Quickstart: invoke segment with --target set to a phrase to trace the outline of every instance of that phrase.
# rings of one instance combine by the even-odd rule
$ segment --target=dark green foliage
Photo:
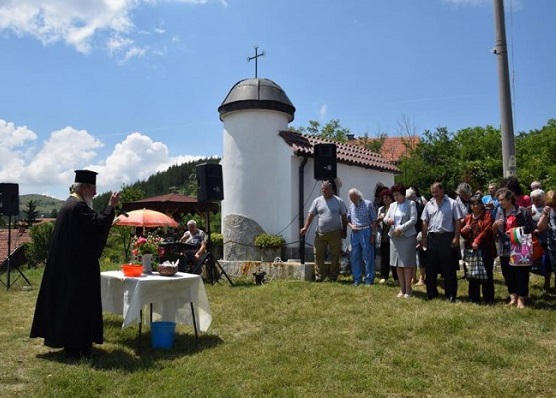
[[[503,174],[502,165],[501,135],[500,131],[490,126],[485,128],[477,127],[464,129],[457,132],[454,138],[456,153],[459,153],[460,174],[458,183],[462,181],[468,182],[475,189],[486,189],[488,182],[492,179],[500,178]]]
[[[189,162],[169,167],[166,171],[156,173],[145,180],[122,186],[122,192],[129,193],[129,197],[122,198],[122,201],[137,200],[149,197],[167,194],[173,192],[184,194],[189,196],[196,197],[197,193],[196,165],[203,163],[219,163],[220,158],[206,158]],[[95,198],[94,205],[95,210],[100,211],[107,205],[111,192],[106,192],[99,195]]]
[[[550,119],[545,127],[538,130],[534,130],[527,133],[520,133],[516,138],[516,152],[518,176],[519,180],[527,184],[532,181],[536,180],[542,182],[545,191],[550,188],[556,188],[556,119]]]
[[[257,235],[254,242],[256,247],[267,248],[274,248],[281,247],[285,245],[285,239],[280,235],[274,235],[263,233],[264,234]]]
[[[211,233],[210,238],[213,245],[215,245],[222,246],[224,242],[223,241],[223,236],[221,233],[213,232],[215,233]]]
[[[54,222],[44,222],[37,225],[33,225],[30,229],[30,242],[25,245],[27,245],[25,253],[29,266],[35,267],[46,263],[51,238],[54,228]]]
[[[101,264],[121,264],[129,262],[131,258],[130,251],[130,246],[132,234],[132,228],[125,226],[113,226],[108,237],[107,244],[103,251],[101,259]]]
[[[501,181],[503,176],[501,134],[500,130],[487,126],[462,129],[454,134],[448,132],[446,128],[439,128],[434,132],[426,131],[420,143],[407,158],[402,158],[399,167],[402,173],[396,177],[396,181],[406,185],[417,186],[423,194],[428,194],[430,183],[437,181],[443,182],[447,192],[452,195],[459,182],[468,182],[474,190],[486,190],[489,181]],[[515,139],[518,178],[527,191],[529,183],[534,180],[542,181],[545,190],[555,189],[556,161],[556,119],[551,119],[542,129],[520,134]]]
[[[360,140],[363,144],[364,147],[369,150],[376,153],[380,153],[383,145],[387,137],[389,136],[385,133],[380,133],[376,139],[370,139],[367,133],[366,132]]]
[[[36,220],[39,215],[39,213],[37,210],[37,205],[34,200],[29,200],[31,201],[27,202],[26,209],[23,213],[28,227],[30,228]]]
[[[64,200],[57,199],[49,196],[34,194],[27,194],[25,195],[21,195],[19,199],[20,205],[20,214],[24,213],[29,202],[32,201],[35,203],[37,213],[37,218],[50,217],[53,211],[58,212],[64,202]]]

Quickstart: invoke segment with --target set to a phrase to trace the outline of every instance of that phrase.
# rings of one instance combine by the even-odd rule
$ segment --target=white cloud
[[[0,119],[0,181],[5,182],[12,182],[19,178],[23,171],[25,163],[25,159],[29,156],[27,152],[30,147],[30,143],[37,139],[37,135],[25,126],[18,127],[14,124]]]
[[[98,152],[105,144],[85,130],[78,130],[69,126],[51,133],[49,138],[35,147],[30,143],[36,143],[37,135],[25,126],[20,127],[0,119],[0,182],[14,182],[20,184],[20,194],[35,193],[44,193],[63,199],[67,194],[67,189],[74,179],[74,170],[87,168],[99,172],[97,192],[101,193],[111,190],[119,190],[123,184],[129,184],[146,179],[155,173],[167,170],[170,166],[200,159],[202,156],[170,156],[167,145],[161,142],[155,142],[149,137],[137,132],[130,134],[121,142],[116,145],[106,159],[98,159]]]
[[[145,45],[138,43],[134,36],[140,36],[146,32],[137,28],[132,18],[132,10],[145,4],[153,6],[163,2],[183,3],[197,5],[205,4],[209,0],[91,0],[87,1],[79,0],[0,0],[0,30],[8,31],[20,36],[30,36],[40,41],[45,45],[63,42],[75,48],[79,53],[90,53],[98,43],[112,55],[121,58],[125,62],[132,58],[144,56],[148,49]],[[160,25],[150,30],[162,36],[165,32],[163,20]],[[227,1],[219,0],[223,6],[227,6]]]
[[[131,32],[134,26],[129,14],[131,10],[138,5],[138,0],[79,1],[71,0],[18,0],[5,2],[0,7],[0,29],[12,31],[20,36],[29,35],[39,40],[44,44],[48,44],[62,41],[73,46],[79,52],[87,53],[91,51],[91,43],[94,37],[102,32],[106,32],[111,36],[115,34],[125,34]]]
[[[8,122],[4,120],[0,119],[0,147],[10,149],[16,147],[21,146],[28,141],[32,141],[37,139],[37,135],[33,131],[29,130],[26,126],[16,127],[14,123]]]
[[[47,185],[71,182],[74,169],[82,168],[86,163],[91,161],[95,158],[97,149],[101,148],[104,144],[84,130],[77,130],[71,127],[68,127],[51,133],[50,137],[45,141],[42,147],[29,163],[25,166],[25,170],[21,176],[22,180],[25,184],[36,185]]]
[[[112,153],[108,156],[103,164],[90,166],[102,176],[99,180],[99,192],[110,190],[117,190],[121,188],[122,184],[129,184],[140,180],[144,180],[158,172],[166,170],[170,166],[199,159],[202,157],[198,156],[184,156],[170,157],[168,148],[163,142],[155,142],[149,137],[138,132],[134,132],[126,137],[122,142],[117,144]]]

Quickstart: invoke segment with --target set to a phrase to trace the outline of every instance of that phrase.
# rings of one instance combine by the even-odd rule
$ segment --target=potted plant
[[[162,242],[162,238],[150,234],[146,237],[134,237],[132,240],[132,252],[135,257],[141,256],[141,261],[143,265],[143,272],[152,272],[152,258],[154,254],[158,254],[159,247],[157,246]]]
[[[255,245],[261,249],[261,261],[273,261],[276,257],[280,257],[281,253],[281,249],[285,244],[285,239],[280,235],[275,235],[264,233],[255,237]]]
[[[223,258],[223,235],[220,233],[211,233],[210,235],[210,239],[212,246],[212,251],[214,258],[219,259]]]

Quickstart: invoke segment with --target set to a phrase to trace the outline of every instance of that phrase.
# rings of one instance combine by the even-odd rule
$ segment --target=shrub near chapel
[[[255,237],[255,246],[259,247],[263,249],[268,248],[277,248],[281,247],[285,245],[285,240],[282,236],[278,235],[273,235],[264,233],[259,235]]]

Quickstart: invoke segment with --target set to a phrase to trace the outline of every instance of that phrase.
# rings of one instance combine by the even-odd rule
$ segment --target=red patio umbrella
[[[146,209],[142,209],[140,210],[134,210],[124,214],[119,215],[113,222],[113,225],[131,226],[140,227],[162,227],[166,226],[171,227],[177,227],[179,224],[172,218],[163,213],[154,210]]]

